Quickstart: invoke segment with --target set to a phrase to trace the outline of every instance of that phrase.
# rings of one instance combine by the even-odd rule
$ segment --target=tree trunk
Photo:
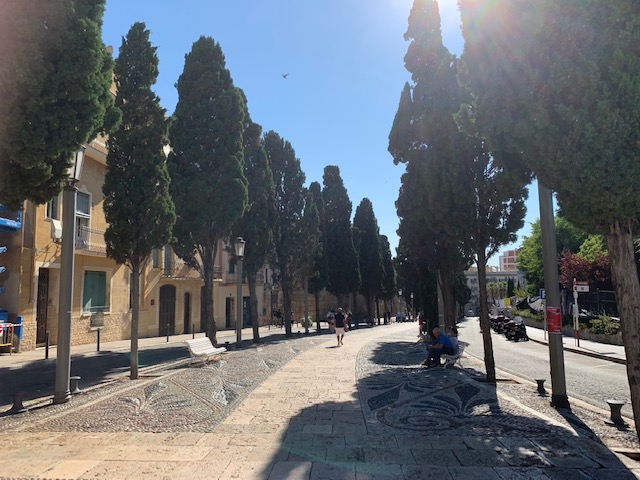
[[[140,303],[140,262],[132,262],[133,285],[132,286],[132,308],[131,331],[130,362],[130,379],[134,380],[138,379],[138,371],[139,367],[138,356],[139,319]]]
[[[455,298],[453,290],[453,283],[449,272],[439,268],[438,272],[441,282],[441,290],[443,303],[445,327],[451,327],[455,326]]]
[[[607,240],[612,276],[620,318],[621,327],[627,362],[627,372],[631,396],[631,401],[636,429],[636,433],[640,439],[640,285],[636,263],[631,229],[629,225],[621,225],[617,222],[610,226]]]
[[[375,303],[377,320],[377,324],[380,325],[380,317],[379,304],[379,300],[376,296]]]
[[[304,322],[305,334],[308,334],[309,332],[308,297],[308,278],[306,274],[304,277],[303,293],[304,291]]]
[[[256,290],[256,272],[252,272],[246,271],[249,291],[250,301],[249,299],[250,307],[250,317],[252,326],[253,334],[253,343],[260,343],[259,328],[258,305]]]
[[[216,331],[216,326],[214,316],[214,304],[213,298],[215,259],[217,248],[209,246],[203,246],[202,251],[202,260],[204,283],[204,313],[206,325],[207,336],[215,347],[217,346]]]
[[[321,292],[318,291],[314,292],[315,306],[316,324],[317,332],[321,334],[321,325],[320,308],[319,301],[320,293]]]
[[[292,337],[292,324],[291,320],[292,310],[291,306],[292,300],[292,288],[290,284],[289,279],[283,274],[281,280],[281,284],[283,295],[284,320],[285,328],[285,337]]]
[[[480,326],[482,331],[484,352],[484,359],[487,381],[492,382],[496,381],[495,363],[492,342],[491,331],[489,319],[488,303],[486,291],[486,267],[487,259],[483,252],[479,252],[477,262],[478,278],[480,313]]]

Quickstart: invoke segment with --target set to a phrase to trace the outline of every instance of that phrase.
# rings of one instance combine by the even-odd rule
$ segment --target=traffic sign
[[[544,288],[540,288],[542,289],[539,289],[539,295],[540,299],[546,299],[546,293]]]
[[[573,288],[574,292],[582,293],[583,292],[589,292],[589,286],[588,282],[580,281],[574,281],[574,283]]]

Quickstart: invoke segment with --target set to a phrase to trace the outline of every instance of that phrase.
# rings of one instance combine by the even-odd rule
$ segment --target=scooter
[[[509,340],[518,341],[522,339],[528,342],[529,338],[526,332],[526,327],[523,321],[518,322],[514,320],[511,320],[505,324],[505,330],[504,328],[505,337]]]

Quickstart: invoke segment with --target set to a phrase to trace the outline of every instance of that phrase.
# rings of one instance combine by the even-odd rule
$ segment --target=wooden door
[[[48,303],[49,275],[49,268],[40,268],[38,276],[37,306],[37,325],[36,344],[44,344],[46,335],[47,327]]]
[[[176,287],[172,285],[163,285],[160,289],[159,321],[159,335],[162,336],[175,334],[175,321],[176,291]]]

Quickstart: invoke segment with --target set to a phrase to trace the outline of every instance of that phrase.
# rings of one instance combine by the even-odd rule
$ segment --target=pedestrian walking
[[[335,315],[334,322],[335,320],[335,329],[337,338],[338,346],[343,345],[343,340],[345,331],[346,315],[342,308],[338,308],[338,312]]]

